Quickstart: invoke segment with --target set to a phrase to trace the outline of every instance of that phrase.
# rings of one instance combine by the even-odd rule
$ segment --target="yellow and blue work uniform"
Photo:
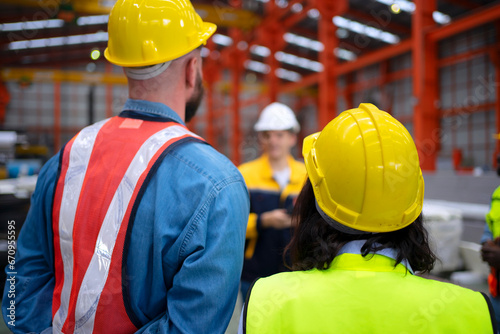
[[[246,234],[245,257],[242,275],[242,281],[250,283],[259,277],[265,277],[285,270],[282,257],[283,251],[290,240],[290,229],[261,228],[260,214],[277,209],[285,209],[291,214],[295,198],[301,190],[306,177],[306,171],[303,163],[295,160],[292,156],[288,156],[288,165],[290,169],[290,179],[288,184],[282,189],[273,177],[273,173],[268,157],[265,153],[259,158],[241,165],[239,169],[244,178],[250,194],[250,212]]]

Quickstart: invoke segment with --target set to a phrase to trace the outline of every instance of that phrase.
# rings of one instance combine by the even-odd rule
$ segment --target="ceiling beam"
[[[470,10],[476,9],[482,6],[472,1],[464,0],[444,0],[444,1],[454,5],[456,5],[465,9]]]
[[[339,64],[336,70],[337,75],[345,74],[359,69],[394,57],[405,53],[411,51],[412,44],[412,40],[413,39],[409,38],[397,44],[385,47],[365,54],[359,57],[354,61]]]
[[[204,20],[214,23],[221,27],[235,27],[249,30],[256,26],[260,21],[260,17],[251,11],[233,8],[229,6],[213,4],[202,4],[194,3],[194,8]],[[16,6],[38,8],[35,15],[28,20],[37,20],[55,17],[59,12],[59,1],[49,0],[3,0],[1,3]],[[108,6],[102,6],[100,1],[96,0],[72,0],[70,3],[75,12],[84,15],[88,15],[109,14],[112,8]]]
[[[74,82],[94,84],[108,84],[127,85],[127,80],[123,74],[109,73],[91,73],[83,71],[71,71],[38,69],[5,68],[0,71],[1,76],[4,81],[18,81],[22,79],[28,79],[32,82]]]
[[[447,25],[430,30],[428,34],[428,38],[432,41],[438,41],[476,27],[495,21],[500,19],[500,4],[497,5],[485,7],[465,17],[456,20]]]
[[[401,24],[392,21],[380,23],[378,19],[373,16],[369,14],[353,8],[349,8],[346,14],[358,20],[364,24],[367,24],[379,29],[384,30],[389,30],[396,33],[407,35],[411,35],[411,28]]]

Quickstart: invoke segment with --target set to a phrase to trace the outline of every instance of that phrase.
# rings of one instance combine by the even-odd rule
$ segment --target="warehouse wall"
[[[462,150],[465,166],[479,166],[487,168],[492,166],[495,147],[495,140],[492,135],[496,133],[495,100],[495,69],[488,54],[479,51],[484,48],[495,44],[496,39],[494,26],[488,25],[455,36],[440,43],[439,48],[440,58],[450,58],[469,54],[464,59],[450,64],[446,64],[440,69],[439,78],[442,116],[441,123],[443,137],[440,158],[445,159],[450,159],[454,148]]]
[[[495,26],[485,25],[439,42],[439,107],[441,115],[441,142],[434,147],[439,151],[437,169],[442,170],[453,170],[453,152],[462,151],[462,168],[481,167],[486,170],[492,169],[496,143],[492,135],[496,132],[495,91],[498,80],[487,49],[497,42]],[[413,133],[413,107],[412,58],[410,52],[388,60],[339,77],[338,112],[362,102],[371,102],[391,113]],[[47,82],[35,82],[26,86],[16,82],[6,82],[11,96],[11,101],[7,108],[5,128],[27,131],[32,142],[54,147],[54,96],[56,84]],[[243,139],[239,145],[241,161],[247,161],[256,157],[260,152],[253,126],[261,110],[269,102],[262,98],[256,103],[246,103],[267,94],[264,76],[257,77],[248,73],[241,77],[242,92],[240,96],[240,129]],[[80,129],[89,123],[89,99],[90,83],[64,82],[60,85],[61,131],[61,143],[65,143]],[[232,108],[231,72],[226,69],[214,87],[213,99],[215,108],[213,123],[215,139],[212,144],[224,154],[231,157],[234,126]],[[318,130],[317,109],[318,89],[314,86],[309,89],[280,95],[279,100],[289,105],[295,110],[303,128],[299,139]],[[95,85],[93,122],[104,119],[109,112],[114,115],[120,111],[126,99],[127,90],[125,85],[116,85],[111,88],[105,85]],[[203,136],[207,136],[207,118],[206,109],[203,104],[191,127]],[[98,62],[93,73],[104,73],[106,68],[105,62]],[[91,65],[86,65],[60,70],[87,71]],[[111,73],[121,73],[120,67],[112,66]],[[300,144],[295,154],[300,159]]]

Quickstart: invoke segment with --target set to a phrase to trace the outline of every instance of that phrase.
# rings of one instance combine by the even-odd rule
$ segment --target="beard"
[[[203,97],[204,93],[204,89],[200,73],[198,73],[197,76],[195,87],[193,94],[190,99],[186,102],[185,111],[185,122],[188,123],[195,116]]]

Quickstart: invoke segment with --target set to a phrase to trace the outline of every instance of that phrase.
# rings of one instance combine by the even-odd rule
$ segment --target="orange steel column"
[[[392,114],[392,104],[387,97],[386,90],[386,85],[388,84],[389,80],[388,76],[389,74],[389,62],[390,61],[386,60],[380,63],[380,81],[379,79],[380,84],[379,88],[380,90],[380,101],[378,101],[379,105],[378,107],[382,109],[390,114]]]
[[[344,93],[345,105],[346,109],[350,109],[354,108],[353,98],[353,94],[354,74],[352,73],[348,73],[344,76],[346,76]]]
[[[10,95],[8,90],[4,82],[0,79],[0,125],[3,125],[5,119],[7,106],[10,100]]]
[[[242,40],[241,31],[232,28],[231,35],[233,42],[232,50],[230,54],[231,56],[232,82],[231,93],[232,91],[232,113],[233,118],[232,127],[233,135],[231,145],[231,156],[232,162],[237,166],[240,162],[241,156],[240,151],[240,147],[242,139],[240,124],[240,101],[241,79],[243,71],[243,64],[245,55],[243,51],[238,49],[238,43]]]
[[[268,95],[271,103],[277,101],[280,90],[280,79],[277,77],[276,72],[280,65],[279,61],[276,58],[276,52],[280,51],[284,48],[286,44],[283,38],[284,30],[280,21],[280,13],[276,5],[275,1],[269,1],[265,6],[266,14],[264,20],[257,29],[257,40],[270,50],[270,55],[266,58],[266,62],[269,67],[269,72],[266,76],[266,80],[268,85]]]
[[[206,96],[206,133],[205,137],[206,141],[215,147],[214,125],[215,121],[214,110],[214,83],[219,79],[221,69],[219,68],[215,53],[212,52],[215,48],[213,41],[210,39],[207,44],[207,48],[211,51],[209,55],[204,62],[203,68],[204,80],[206,84],[207,89]]]
[[[321,14],[318,24],[319,41],[323,43],[324,49],[319,56],[319,60],[325,69],[319,74],[319,99],[318,118],[319,128],[321,129],[332,119],[337,115],[337,79],[336,72],[337,58],[334,52],[338,45],[338,39],[336,35],[336,28],[332,20],[335,15],[339,15],[346,11],[348,7],[348,1],[343,0],[337,1],[316,1],[316,4]]]
[[[269,86],[269,90],[268,94],[270,102],[274,102],[278,101],[278,97],[280,90],[280,79],[276,74],[276,73],[280,66],[280,64],[276,57],[276,53],[284,49],[286,44],[284,40],[283,36],[285,32],[279,22],[277,17],[275,18],[271,15],[266,19],[270,20],[270,24],[266,28],[265,39],[266,37],[266,45],[271,51],[270,55],[267,59],[270,70],[266,78]]]
[[[58,81],[54,83],[54,151],[57,152],[61,147],[61,91],[61,83],[62,82]]]
[[[281,51],[278,43],[282,44],[283,40],[283,35],[278,26],[274,26],[273,29],[270,29],[268,37],[270,41],[269,46],[271,53],[268,59],[268,63],[270,70],[266,78],[268,82],[269,88],[269,94],[270,102],[275,102],[278,100],[278,96],[280,83],[280,79],[277,77],[276,72],[278,69],[280,64],[279,63],[275,56],[276,52]]]
[[[107,84],[106,87],[106,108],[105,112],[106,118],[109,118],[113,116],[113,87],[111,84]],[[105,73],[108,74],[112,72],[112,64],[108,62],[106,62],[105,69]]]
[[[213,98],[214,90],[213,88],[215,83],[211,80],[206,80],[207,89],[206,100],[206,133],[205,138],[213,147],[215,143],[214,138],[214,103]]]
[[[426,31],[435,24],[433,20],[432,15],[436,8],[436,0],[415,0],[416,9],[413,15],[412,22],[412,28],[413,44],[412,48],[413,74],[414,113],[413,118],[413,135],[416,144],[422,170],[430,171],[434,171],[436,167],[437,153],[439,149],[440,141],[439,115],[436,106],[436,101],[438,100],[437,71],[437,45],[435,41],[431,41],[426,35]]]

